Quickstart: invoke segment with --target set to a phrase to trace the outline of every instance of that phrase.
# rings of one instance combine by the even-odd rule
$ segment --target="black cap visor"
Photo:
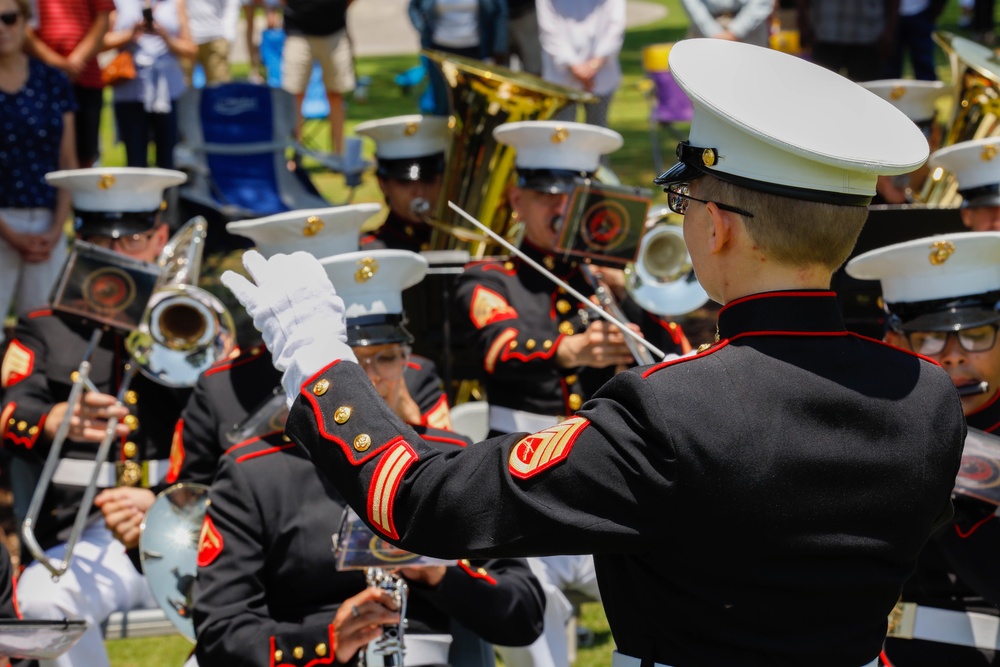
[[[158,222],[159,209],[146,212],[129,212],[87,211],[75,210],[74,227],[77,237],[83,238],[98,236],[117,238],[150,231]]]
[[[571,192],[585,179],[593,177],[593,173],[566,170],[544,169],[517,169],[517,186],[520,188],[550,194],[567,194]]]
[[[347,343],[352,347],[363,347],[386,344],[397,343],[413,344],[414,338],[404,326],[406,321],[404,316],[399,314],[380,314],[356,317],[347,319]]]
[[[1000,183],[997,183],[966,190],[958,190],[963,198],[962,208],[983,208],[1000,206]]]
[[[1000,314],[996,307],[1000,297],[1000,290],[988,293],[952,299],[945,299],[921,302],[888,304],[887,309],[890,315],[890,325],[893,329],[904,332],[923,331],[958,331],[1000,322]]]
[[[438,153],[429,156],[395,159],[387,159],[379,158],[376,172],[378,176],[386,179],[402,181],[433,181],[445,171],[445,153]]]

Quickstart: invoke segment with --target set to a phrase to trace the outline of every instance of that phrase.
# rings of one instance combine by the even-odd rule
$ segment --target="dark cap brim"
[[[429,156],[398,159],[378,158],[377,175],[383,178],[402,181],[433,181],[445,171],[445,157],[443,152]]]
[[[592,177],[591,173],[546,169],[517,169],[517,186],[524,189],[551,194],[566,194],[572,192],[584,179]]]
[[[1000,291],[954,299],[944,299],[924,302],[888,304],[887,309],[891,317],[893,328],[906,332],[915,331],[957,331],[1000,322],[1000,314],[996,307],[1000,297]]]
[[[687,164],[683,162],[679,162],[659,176],[655,178],[653,182],[658,186],[665,188],[671,185],[682,183],[688,183],[706,174],[701,170],[692,165]]]
[[[405,327],[405,318],[400,315],[369,315],[355,318],[347,318],[347,343],[352,347],[365,347],[384,344],[399,343],[413,344],[414,336]]]
[[[75,210],[74,229],[78,237],[84,238],[94,236],[102,236],[114,238],[147,232],[157,224],[160,210],[135,212],[87,211]]]

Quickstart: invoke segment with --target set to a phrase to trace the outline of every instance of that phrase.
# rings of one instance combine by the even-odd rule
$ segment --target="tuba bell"
[[[626,289],[634,301],[646,310],[662,316],[681,316],[698,309],[708,301],[709,297],[696,278],[683,235],[681,224],[672,219],[668,211],[664,209],[652,213],[647,220],[647,230],[640,241],[635,261],[625,266]]]
[[[953,108],[942,135],[941,148],[966,141],[1000,135],[1000,56],[993,50],[970,40],[945,32],[937,32],[932,35],[948,56],[951,71]],[[934,169],[925,181],[919,197],[920,202],[929,206],[953,208],[960,204],[962,198],[958,193],[958,184],[954,176],[939,167]]]
[[[219,299],[205,290],[196,286],[207,232],[207,221],[199,216],[190,220],[169,240],[157,261],[162,270],[161,278],[138,327],[128,338],[127,347],[142,373],[158,383],[173,387],[189,387],[195,384],[200,374],[231,353],[235,345],[234,325],[231,315]]]
[[[498,246],[472,229],[466,222],[447,207],[448,200],[456,203],[506,239],[513,236],[506,196],[514,165],[514,150],[494,140],[493,131],[499,125],[510,122],[547,119],[569,103],[592,102],[597,99],[590,94],[550,83],[536,76],[469,58],[425,49],[422,54],[439,68],[450,91],[452,136],[447,153],[447,168],[436,210],[430,213],[431,224],[435,227],[431,241],[431,250],[467,249],[472,257],[482,257],[493,253]]]

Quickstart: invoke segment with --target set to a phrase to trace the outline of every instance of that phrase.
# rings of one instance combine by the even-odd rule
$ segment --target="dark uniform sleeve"
[[[519,314],[512,303],[514,299],[507,289],[508,281],[501,278],[513,276],[513,271],[496,264],[485,264],[468,268],[459,278],[457,290],[458,301],[469,322],[477,352],[483,360],[483,371],[500,379],[544,375],[557,366],[554,361],[556,352],[565,334],[554,330],[553,321],[529,319]],[[564,374],[571,374],[572,369],[567,369]]]
[[[46,375],[46,368],[49,350],[38,330],[35,320],[23,317],[8,345],[2,363],[3,407],[0,411],[0,432],[4,448],[13,455],[37,457],[43,460],[47,455],[51,443],[44,435],[44,425],[49,412],[57,401],[51,395]]]
[[[436,588],[412,587],[416,593],[426,598],[439,609],[488,642],[508,646],[524,646],[534,641],[542,633],[545,603],[541,585],[532,573],[526,561],[519,559],[470,560],[464,559],[456,566],[448,567],[445,576]]]
[[[200,483],[210,485],[215,475],[217,466],[225,446],[218,442],[218,420],[204,374],[196,385],[180,417],[171,450],[171,472],[166,481],[170,483],[179,482]]]
[[[996,565],[996,559],[1000,551],[1000,520],[995,513],[997,508],[979,501],[958,496],[954,502],[955,510],[954,520],[935,536],[949,564],[953,570],[966,585],[993,605],[1000,607],[1000,569]]]
[[[658,406],[656,395],[636,371],[619,374],[576,417],[535,435],[511,434],[448,453],[437,451],[401,422],[377,395],[362,368],[350,362],[336,362],[304,384],[286,423],[286,434],[306,448],[312,460],[375,531],[410,551],[445,558],[647,551],[651,545],[639,535],[667,534],[675,465],[665,426],[669,418]],[[353,408],[351,418],[339,425],[333,416],[341,404]],[[643,507],[664,507],[660,512],[640,512]]]
[[[201,533],[198,561],[199,568],[194,593],[194,622],[197,639],[196,654],[200,665],[236,664],[250,666],[269,667],[284,660],[276,657],[278,650],[292,665],[294,647],[325,645],[323,652],[329,658],[334,650],[331,614],[328,622],[305,624],[278,622],[270,618],[266,600],[265,557],[267,546],[264,532],[269,521],[261,513],[262,502],[254,495],[252,486],[234,461],[225,456],[219,463],[219,470],[211,489],[211,501]]]
[[[16,605],[14,573],[10,555],[5,546],[0,545],[0,618],[9,619],[17,619],[21,617]]]
[[[451,430],[451,422],[450,411],[446,394],[443,390],[443,382],[437,373],[434,363],[429,359],[414,355],[409,361],[404,373],[404,379],[407,390],[419,409],[421,416],[421,425],[447,430]]]

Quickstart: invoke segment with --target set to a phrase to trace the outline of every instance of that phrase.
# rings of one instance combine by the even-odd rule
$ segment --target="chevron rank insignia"
[[[203,523],[199,539],[197,561],[198,566],[204,567],[212,563],[221,553],[223,549],[223,538],[221,534],[215,526],[210,516],[206,516]]]
[[[555,426],[525,437],[514,445],[509,456],[509,469],[512,475],[526,480],[559,463],[567,457],[576,439],[590,423],[586,418],[574,417]]]
[[[518,317],[516,310],[500,295],[493,291],[480,285],[475,288],[472,301],[470,316],[477,329],[481,329],[489,324]]]
[[[13,340],[10,344],[0,367],[0,387],[5,388],[12,386],[30,375],[33,369],[34,359],[34,352],[21,344],[17,340]]]

